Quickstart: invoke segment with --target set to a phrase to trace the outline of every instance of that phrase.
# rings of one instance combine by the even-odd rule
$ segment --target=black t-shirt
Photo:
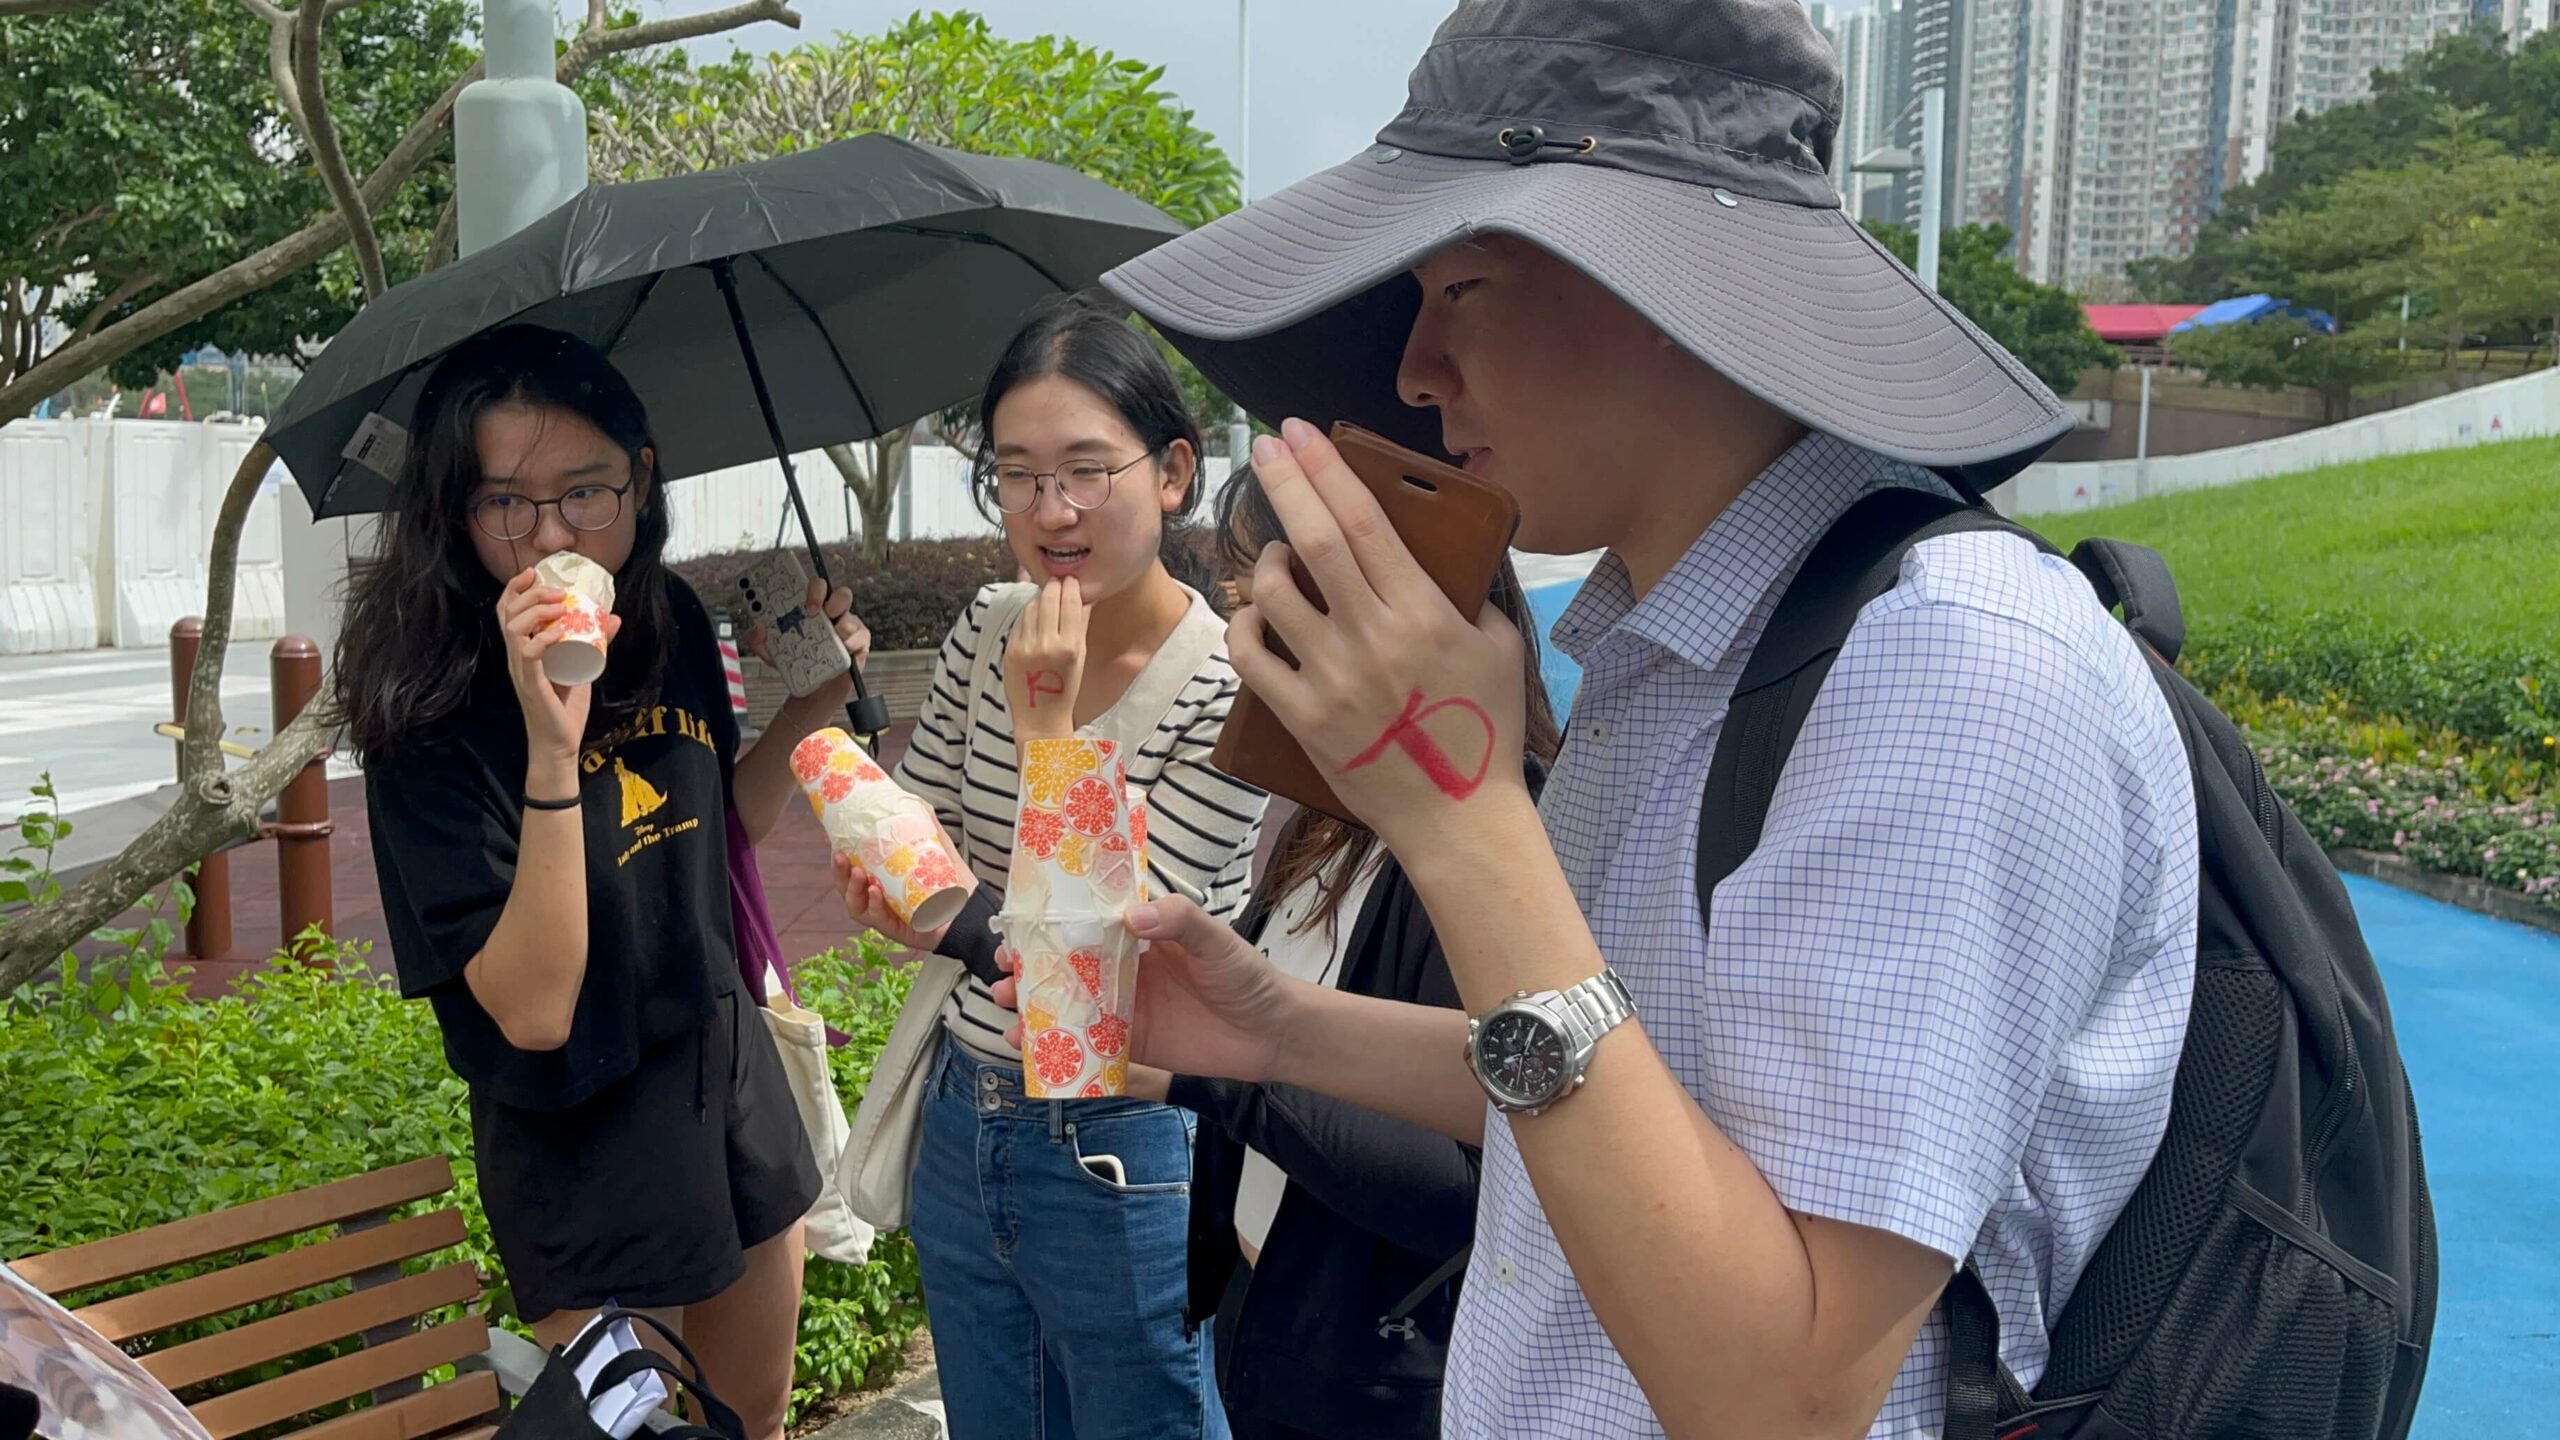
[[[588,958],[568,1041],[557,1051],[531,1052],[512,1047],[469,990],[463,969],[487,942],[508,900],[516,869],[527,753],[523,714],[494,641],[478,661],[469,703],[435,732],[368,766],[368,800],[378,872],[401,991],[434,1004],[451,1069],[477,1090],[504,1104],[541,1111],[568,1107],[632,1072],[645,1049],[698,1029],[710,1016],[713,997],[737,984],[727,867],[726,815],[739,736],[708,615],[691,590],[672,578],[676,622],[662,692],[652,708],[611,727],[594,727],[581,762],[588,898]]]

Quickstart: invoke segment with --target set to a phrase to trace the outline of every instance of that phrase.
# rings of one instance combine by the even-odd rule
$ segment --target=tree
[[[292,354],[295,341],[332,333],[359,296],[431,260],[437,218],[450,196],[448,122],[455,97],[480,71],[467,40],[470,0],[331,0],[318,12],[279,8],[272,0],[118,0],[117,4],[0,21],[0,273],[16,283],[0,284],[0,423],[26,414],[45,398],[98,369],[127,364],[147,376],[194,342]],[[784,0],[744,0],[720,10],[643,22],[591,0],[585,22],[559,56],[563,81],[593,84],[589,73],[619,56],[768,19],[798,24]],[[237,336],[204,323],[254,296]],[[346,269],[311,268],[353,245]]]
[[[2252,234],[2273,216],[2358,172],[2397,169],[2418,160],[2425,146],[2465,128],[2515,155],[2560,154],[2560,31],[2547,31],[2512,49],[2494,32],[2468,30],[2441,38],[2435,46],[2395,70],[2377,71],[2367,100],[2294,119],[2276,132],[2266,172],[2227,193],[2187,257],[2158,257],[2129,264],[2125,272],[2145,300],[2166,303],[2204,303],[2248,292]]]
[[[2330,335],[2299,319],[2286,318],[2196,328],[2171,336],[2170,351],[2178,363],[2202,371],[2210,383],[2272,391],[2298,387],[2316,390],[2322,398],[2325,423],[2336,423],[2348,418],[2355,389],[2393,379],[2400,373],[2400,358],[2385,338],[2370,330]]]
[[[2554,274],[2551,222],[2560,215],[2560,156],[2511,154],[2466,126],[2425,143],[2413,164],[2355,172],[2305,195],[2261,225],[2251,238],[2242,278],[2255,288],[2324,308],[2350,324],[2395,316],[2403,295],[2440,339],[2448,367],[2468,336],[2519,327],[2530,335],[2560,307],[2560,275]]]
[[[2101,341],[2091,329],[2080,303],[2070,292],[2027,279],[2004,254],[2014,237],[2000,225],[1970,225],[1941,234],[1938,287],[1943,296],[2056,392],[2069,393],[2090,368],[2114,368],[2122,363],[2120,352]],[[1916,265],[1917,237],[1911,228],[1871,220],[1865,227],[1907,265]]]
[[[310,0],[320,11],[284,11],[265,0],[241,0],[267,29],[264,77],[226,70],[236,51],[178,28],[147,43],[125,44],[128,10],[0,19],[0,129],[0,253],[76,260],[125,255],[123,191],[51,218],[19,183],[40,183],[56,196],[84,181],[48,134],[26,128],[29,112],[72,123],[46,96],[27,89],[16,69],[20,55],[47,74],[78,72],[82,99],[102,116],[130,118],[119,92],[163,84],[192,104],[197,88],[232,82],[275,86],[276,113],[244,140],[260,155],[307,154],[315,168],[346,171],[322,186],[328,213],[226,265],[209,236],[161,267],[109,282],[127,291],[71,340],[48,347],[41,310],[14,296],[18,340],[32,327],[39,360],[0,382],[0,422],[24,414],[40,397],[308,268],[367,229],[442,147],[453,101],[481,67],[470,62],[448,81],[376,74],[329,45],[327,21],[341,14],[406,0]],[[221,680],[230,632],[241,530],[274,455],[260,443],[236,470],[213,528],[204,629],[190,686],[178,795],[171,808],[114,858],[71,889],[10,919],[0,931],[0,995],[11,993],[141,896],[225,844],[256,836],[265,804],[330,745],[332,705],[324,694],[235,773],[223,766]],[[644,22],[614,18],[603,0],[590,0],[585,25],[559,56],[557,73],[572,78],[611,56],[728,30],[760,19],[799,20],[781,0],[746,0],[722,10]],[[430,96],[357,182],[340,149],[338,124],[321,114],[364,94],[375,84]],[[189,235],[186,208],[150,191],[155,175],[128,181],[148,193],[134,206],[135,223],[184,240]],[[180,18],[213,19],[212,0],[135,0],[171,6]],[[369,292],[384,276],[380,259],[358,262],[358,283]],[[88,138],[119,146],[132,136],[108,122]],[[383,41],[398,56],[408,36]],[[331,55],[341,60],[335,77],[325,75]],[[441,69],[461,58],[448,48]]]
[[[597,178],[636,179],[744,163],[875,130],[970,152],[1039,159],[1080,171],[1155,205],[1186,225],[1201,225],[1238,204],[1234,166],[1161,86],[1163,70],[1058,36],[1016,41],[997,36],[982,17],[965,13],[914,16],[878,36],[849,35],[752,60],[743,54],[685,76],[663,71],[622,89],[600,112],[594,166]],[[865,558],[884,562],[891,514],[915,433],[909,424],[865,443],[829,447],[827,454],[860,507]],[[1180,366],[1199,394],[1208,390],[1186,363]]]

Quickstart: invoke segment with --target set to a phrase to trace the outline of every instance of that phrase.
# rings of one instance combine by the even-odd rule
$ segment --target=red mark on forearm
[[[1401,750],[1445,796],[1461,802],[1478,790],[1488,771],[1496,735],[1495,725],[1482,707],[1462,697],[1443,700],[1426,706],[1419,686],[1410,693],[1404,711],[1384,729],[1373,745],[1340,768],[1339,774],[1348,774],[1375,762],[1391,745]],[[1462,775],[1439,744],[1421,729],[1423,723],[1439,711],[1455,709],[1473,717],[1484,729],[1486,750],[1472,776]]]
[[[1032,671],[1025,681],[1026,701],[1028,708],[1037,711],[1040,696],[1044,694],[1064,696],[1063,677],[1057,672],[1048,670]]]

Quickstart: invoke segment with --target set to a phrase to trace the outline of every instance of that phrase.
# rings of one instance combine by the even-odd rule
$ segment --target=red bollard
[[[197,960],[231,959],[233,936],[227,852],[217,851],[202,860],[193,882],[194,906],[185,929],[186,954]],[[170,633],[170,646],[174,721],[182,730],[186,724],[193,672],[200,647],[203,623],[200,617],[187,617],[175,622]]]
[[[283,941],[288,948],[308,929],[316,926],[324,935],[334,933],[330,852],[331,820],[324,753],[287,784],[278,801],[278,822],[267,828],[277,842]],[[316,696],[321,684],[321,659],[316,643],[302,636],[286,636],[275,643],[271,653],[271,685],[275,733],[281,734]]]

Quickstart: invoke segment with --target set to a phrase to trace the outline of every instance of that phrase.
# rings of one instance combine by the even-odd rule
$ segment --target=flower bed
[[[2249,734],[2272,783],[2320,842],[2333,849],[2363,849],[2398,856],[2427,871],[2472,877],[2560,914],[2560,794],[2542,779],[2544,770],[2500,748],[2473,746],[2446,732],[2415,731],[2401,724],[2357,719],[2335,702],[2306,703],[2281,697],[2270,700],[2227,685],[2214,697]]]

